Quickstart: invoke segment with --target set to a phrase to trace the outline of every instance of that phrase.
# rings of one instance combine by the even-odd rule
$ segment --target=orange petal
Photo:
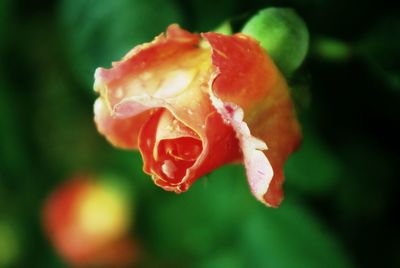
[[[211,45],[213,51],[212,56],[213,64],[218,70],[212,85],[211,95],[214,95],[214,105],[226,120],[230,121],[236,131],[241,144],[249,183],[256,198],[270,206],[275,207],[279,205],[283,197],[281,186],[283,182],[283,165],[289,155],[299,144],[301,135],[300,130],[295,114],[286,82],[266,53],[255,40],[242,34],[227,36],[215,33],[207,33],[203,35]],[[259,154],[263,147],[259,140],[255,140],[254,137],[263,140],[269,148],[265,151],[268,161]],[[268,167],[270,162],[273,172]]]
[[[211,50],[198,47],[199,36],[187,32],[181,29],[176,25],[171,25],[167,31],[167,36],[161,35],[152,42],[135,48],[126,55],[122,61],[114,63],[111,69],[97,68],[95,76],[95,90],[100,92],[101,96],[97,102],[96,121],[99,131],[106,136],[115,145],[126,148],[135,148],[137,144],[137,134],[144,122],[143,117],[136,117],[149,109],[165,107],[176,117],[202,136],[205,119],[213,109],[208,96],[208,85],[211,69]]]
[[[98,131],[104,135],[111,144],[118,147],[128,149],[137,149],[138,147],[137,143],[138,135],[140,127],[149,116],[150,112],[148,111],[141,113],[136,116],[124,118],[117,118],[112,116],[108,108],[102,98],[98,98],[95,103],[94,107],[95,111],[95,120],[97,127]]]

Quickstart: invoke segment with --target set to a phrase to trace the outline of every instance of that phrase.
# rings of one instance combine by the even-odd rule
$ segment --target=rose
[[[94,89],[101,94],[95,104],[95,119],[99,132],[106,136],[111,143],[118,147],[140,150],[144,161],[144,171],[151,175],[156,184],[167,190],[179,193],[187,190],[192,183],[203,175],[224,164],[240,161],[244,163],[249,184],[252,192],[258,200],[270,206],[277,207],[282,199],[283,165],[288,156],[299,144],[300,132],[286,82],[272,61],[256,40],[243,34],[237,34],[230,36],[214,33],[191,34],[175,25],[168,26],[166,35],[160,34],[153,42],[134,47],[120,62],[114,62],[111,69],[96,69]]]

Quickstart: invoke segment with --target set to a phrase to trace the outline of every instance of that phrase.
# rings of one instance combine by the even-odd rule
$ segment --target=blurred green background
[[[208,0],[93,0],[25,1],[0,0],[0,267],[69,267],[57,254],[47,239],[41,223],[42,207],[49,194],[62,182],[77,173],[107,174],[111,172],[134,198],[134,222],[131,232],[142,251],[137,267],[276,267],[400,267],[400,223],[394,216],[398,210],[399,165],[400,71],[400,12],[392,5],[383,1],[315,0],[270,1]],[[117,60],[135,45],[150,40],[174,21],[192,31],[209,31],[229,19],[238,31],[244,22],[258,10],[270,6],[285,6],[294,8],[306,22],[310,33],[310,49],[305,65],[290,79],[304,133],[302,148],[290,158],[286,166],[285,200],[279,209],[266,208],[254,199],[248,188],[242,166],[226,166],[201,179],[185,194],[175,195],[154,186],[150,178],[141,172],[142,164],[139,154],[113,148],[97,133],[93,121],[92,107],[96,96],[92,90],[94,68],[98,66],[109,66],[112,60]]]

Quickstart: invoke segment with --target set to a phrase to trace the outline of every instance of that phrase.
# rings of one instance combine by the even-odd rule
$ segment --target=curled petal
[[[269,57],[256,41],[249,37],[241,34],[227,36],[215,33],[207,33],[203,35],[211,45],[212,51],[212,62],[217,70],[213,81],[210,95],[214,98],[213,104],[222,115],[229,120],[234,128],[241,143],[249,183],[256,198],[269,205],[275,207],[279,205],[283,197],[281,186],[283,182],[283,165],[289,155],[299,144],[301,135],[286,82]],[[254,144],[254,137],[268,144],[268,149],[265,153],[266,158],[262,157],[259,150]],[[234,119],[235,115],[240,118],[243,112],[244,118],[242,122]],[[272,166],[272,172],[268,166]]]
[[[95,90],[100,93],[103,105],[108,108],[108,116],[98,116],[106,120],[132,118],[150,109],[161,107],[167,108],[173,115],[199,133],[203,132],[204,120],[213,108],[209,101],[207,89],[211,64],[211,53],[209,49],[198,49],[199,36],[187,32],[181,29],[176,25],[172,25],[168,28],[166,36],[160,35],[153,42],[135,48],[126,55],[122,61],[114,63],[112,69],[97,68],[95,75]],[[133,120],[137,123],[132,125],[132,131],[138,132],[143,124],[143,120]],[[100,120],[96,120],[100,132],[107,135]]]
[[[197,179],[203,175],[224,164],[240,159],[241,154],[235,134],[231,127],[225,123],[217,112],[214,112],[207,117],[206,122],[204,126],[205,132],[204,136],[199,136],[194,132],[180,123],[166,109],[160,109],[152,115],[142,128],[139,139],[139,148],[144,161],[144,171],[152,175],[155,183],[165,189],[179,193],[187,190],[190,185]],[[173,129],[165,130],[163,123],[172,128],[179,126],[180,130],[176,131]],[[160,135],[160,129],[164,132]]]
[[[103,99],[100,98],[96,100],[94,107],[95,111],[95,121],[99,132],[106,136],[109,142],[115,146],[122,148],[129,149],[136,149],[139,130],[138,126],[142,125],[149,115],[149,112],[144,112],[134,117],[118,118],[112,116]]]
[[[243,110],[239,107],[233,104],[225,104],[219,99],[213,95],[211,95],[212,102],[218,111],[222,116],[233,128],[239,141],[240,147],[243,154],[243,159],[250,188],[256,198],[264,204],[271,205],[264,200],[264,195],[268,189],[273,176],[273,171],[269,161],[262,151],[267,149],[266,143],[252,136],[247,125],[243,120]]]

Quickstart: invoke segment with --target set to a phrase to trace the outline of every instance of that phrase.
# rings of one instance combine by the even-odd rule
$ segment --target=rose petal
[[[95,76],[95,90],[100,92],[102,100],[98,102],[102,108],[95,111],[97,120],[96,121],[100,132],[106,135],[114,144],[128,147],[124,144],[136,146],[132,139],[137,139],[137,135],[126,137],[125,132],[111,131],[105,129],[110,125],[120,125],[110,121],[129,118],[130,125],[129,130],[137,134],[145,121],[134,117],[147,110],[160,107],[165,107],[177,118],[186,125],[190,126],[200,136],[204,136],[204,125],[205,119],[213,109],[208,96],[207,88],[211,65],[210,49],[200,49],[197,45],[200,37],[180,29],[177,25],[173,25],[168,28],[166,36],[161,35],[152,42],[135,48],[127,54],[122,61],[114,63],[111,69],[97,68]],[[104,112],[107,107],[109,112]]]
[[[149,111],[145,112],[133,117],[122,118],[116,118],[112,116],[103,99],[102,98],[98,98],[95,103],[94,107],[95,113],[95,121],[99,132],[103,134],[108,140],[113,145],[121,148],[130,149],[136,149],[139,130],[138,125],[142,125],[149,115]]]
[[[144,125],[140,134],[139,141],[139,146],[144,162],[144,171],[149,174],[153,175],[155,180],[162,180],[165,185],[176,186],[183,182],[188,174],[188,170],[195,162],[202,151],[202,143],[199,137],[192,130],[181,123],[166,109],[158,109]]]
[[[212,93],[210,97],[214,106],[217,110],[220,113],[227,123],[231,125],[235,131],[243,154],[243,159],[250,188],[256,198],[263,203],[267,204],[263,197],[267,191],[271,180],[273,176],[273,171],[269,161],[262,151],[263,150],[267,149],[266,144],[262,141],[252,136],[247,125],[243,120],[243,110],[234,104],[228,104],[224,103],[214,95]]]
[[[207,33],[203,35],[211,45],[213,64],[217,70],[212,85],[211,97],[214,105],[224,118],[231,123],[235,130],[242,147],[247,174],[250,186],[257,199],[271,206],[275,207],[279,205],[283,197],[281,186],[283,182],[283,165],[290,153],[298,146],[300,139],[300,130],[297,122],[287,86],[284,79],[268,56],[255,40],[242,34],[230,36],[214,33]],[[260,155],[259,145],[254,144],[255,137],[265,142],[270,150],[264,152],[268,159]],[[242,112],[244,116],[244,121],[239,120]],[[269,170],[271,165],[273,173]]]

